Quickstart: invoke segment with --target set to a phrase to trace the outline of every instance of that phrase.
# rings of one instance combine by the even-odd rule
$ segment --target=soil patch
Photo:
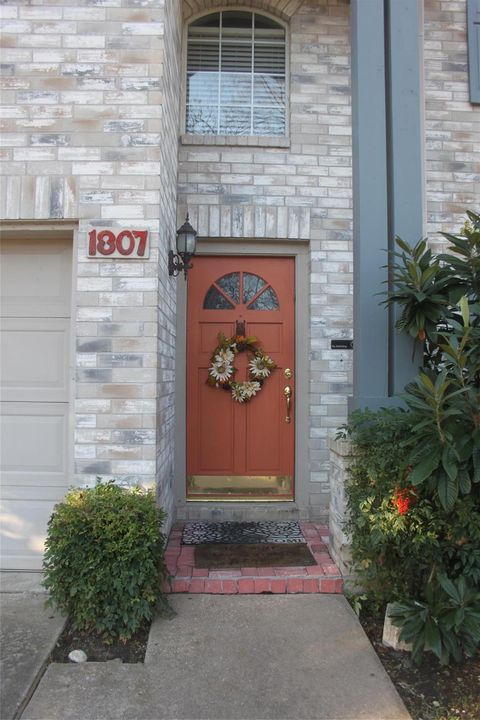
[[[316,564],[315,560],[306,544],[272,543],[263,543],[261,544],[207,544],[195,546],[195,567],[200,568],[230,569],[234,568],[251,567],[311,566]]]
[[[69,620],[59,638],[50,657],[50,662],[63,663],[69,663],[68,654],[73,650],[82,650],[86,653],[88,661],[103,662],[119,658],[124,663],[136,663],[144,661],[150,627],[150,624],[140,629],[132,638],[124,642],[118,639],[110,644],[105,642],[102,635],[98,633],[75,630]]]
[[[460,664],[454,664],[448,667],[441,666],[434,654],[428,652],[420,666],[413,665],[409,653],[393,650],[384,646],[382,640],[384,614],[371,614],[362,610],[360,614],[360,621],[386,671],[394,684],[414,720],[480,720],[480,654]]]

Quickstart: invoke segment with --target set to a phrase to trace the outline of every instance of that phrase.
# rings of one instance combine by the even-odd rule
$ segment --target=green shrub
[[[123,489],[110,482],[105,484],[98,483],[94,488],[70,490],[62,502],[57,505],[49,522],[44,560],[45,586],[50,594],[49,602],[68,614],[76,629],[93,630],[104,635],[107,640],[117,636],[127,639],[153,617],[155,605],[162,597],[162,586],[166,576],[164,561],[165,536],[160,532],[166,514],[156,504],[153,492],[140,489]]]
[[[346,490],[348,516],[345,527],[351,538],[351,549],[353,566],[362,586],[377,605],[418,595],[427,583],[433,569],[454,579],[462,575],[472,585],[480,583],[480,516],[476,497],[472,495],[458,499],[453,509],[447,512],[435,494],[426,486],[413,486],[410,481],[411,471],[408,452],[405,445],[412,432],[412,414],[397,408],[380,410],[376,412],[358,410],[352,413],[344,433],[352,441],[355,459],[349,470],[349,480]]]
[[[396,261],[390,266],[392,285],[386,304],[402,307],[397,329],[409,333],[421,346],[424,364],[416,378],[406,386],[403,398],[408,410],[355,411],[343,431],[352,441],[355,457],[346,491],[349,516],[346,527],[352,538],[352,563],[361,583],[378,606],[396,600],[393,618],[402,629],[402,638],[413,642],[415,659],[420,659],[424,649],[433,650],[444,663],[473,653],[480,641],[480,515],[480,215],[469,211],[469,219],[458,235],[445,235],[450,242],[449,251],[435,258],[423,240],[413,247],[397,238],[401,252],[395,254]]]
[[[480,215],[468,211],[468,219],[458,235],[444,234],[450,242],[449,252],[434,257],[423,241],[412,247],[397,238],[402,253],[396,253],[397,261],[392,264],[393,290],[388,293],[387,305],[398,305],[403,309],[396,328],[410,334],[424,349],[424,365],[419,374],[405,389],[404,399],[412,414],[412,429],[408,443],[409,461],[413,467],[410,480],[413,485],[426,484],[447,511],[453,510],[458,497],[473,495],[480,501]]]
[[[428,584],[424,601],[407,601],[403,603],[393,603],[389,611],[393,623],[402,628],[399,639],[412,644],[412,660],[417,661],[425,650],[433,651],[442,664],[448,664],[451,657],[459,663],[465,655],[472,658],[480,641],[480,592],[468,587],[463,576],[454,582],[438,573],[436,583]]]

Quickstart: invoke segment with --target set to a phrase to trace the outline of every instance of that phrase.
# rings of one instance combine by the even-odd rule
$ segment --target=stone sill
[[[230,146],[237,147],[241,146],[256,147],[290,148],[290,140],[288,137],[266,136],[236,136],[214,135],[200,135],[182,134],[179,141],[183,145],[218,146]]]

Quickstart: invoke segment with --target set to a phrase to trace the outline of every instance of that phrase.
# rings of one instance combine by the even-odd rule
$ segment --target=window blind
[[[196,134],[257,135],[284,135],[286,111],[286,45],[284,28],[272,20],[258,13],[231,11],[222,11],[205,16],[190,25],[188,34],[187,61],[186,132]]]

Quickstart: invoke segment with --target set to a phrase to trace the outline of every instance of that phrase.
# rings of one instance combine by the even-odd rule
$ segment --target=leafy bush
[[[400,639],[412,643],[412,660],[417,661],[425,649],[433,651],[442,664],[448,664],[451,657],[458,662],[462,660],[464,654],[472,658],[480,641],[480,592],[467,587],[464,576],[453,582],[443,575],[437,574],[437,584],[429,584],[426,589],[424,601],[408,601],[401,603],[393,603],[388,614],[394,624],[401,627]]]
[[[451,244],[447,252],[435,258],[423,240],[413,247],[398,239],[400,250],[392,266],[393,290],[388,294],[387,305],[399,304],[403,311],[397,323],[398,329],[409,333],[422,347],[424,362],[419,374],[405,389],[406,410],[355,411],[343,432],[352,439],[355,457],[347,489],[348,519],[346,529],[351,533],[353,566],[365,588],[378,605],[390,600],[401,601],[394,609],[395,622],[403,628],[402,639],[413,641],[415,658],[419,659],[424,649],[432,649],[444,663],[472,653],[480,641],[480,595],[476,590],[480,580],[480,215],[470,212],[468,221],[458,235],[445,235]]]
[[[395,254],[400,260],[392,265],[394,289],[388,296],[387,305],[399,304],[403,309],[396,326],[421,342],[426,351],[424,368],[406,388],[404,399],[412,414],[412,432],[406,446],[409,451],[409,462],[413,467],[409,481],[414,485],[428,484],[429,490],[435,494],[446,511],[453,510],[458,497],[473,494],[479,499],[480,467],[480,216],[469,211],[469,220],[458,235],[444,234],[450,242],[449,251],[434,258],[423,240],[412,248],[401,240],[397,241],[403,252]]]
[[[425,487],[414,487],[410,481],[411,468],[405,445],[412,430],[412,414],[398,408],[372,411],[355,411],[351,415],[344,433],[352,439],[356,459],[349,471],[349,482],[346,488],[348,516],[345,527],[351,538],[352,562],[363,588],[378,606],[390,601],[413,597],[427,584],[433,568],[454,579],[462,575],[473,585],[480,582],[480,516],[475,498],[471,496],[459,499],[452,510],[447,512],[435,496]]]
[[[411,551],[406,542],[409,532],[406,518],[397,511],[393,503],[394,494],[403,478],[406,468],[406,458],[400,444],[408,431],[407,414],[400,409],[383,409],[377,412],[356,411],[351,414],[345,433],[353,439],[356,460],[350,469],[348,485],[346,489],[348,514],[346,529],[351,537],[351,550],[353,565],[367,594],[380,605],[392,598],[400,598],[417,581],[416,574],[412,578],[407,567],[403,567],[402,573],[397,572],[399,565],[411,560]]]
[[[145,622],[152,620],[155,605],[162,597],[162,584],[166,577],[164,561],[165,537],[160,530],[166,514],[156,504],[153,492],[137,488],[129,490],[121,488],[111,483],[98,484],[92,489],[72,489],[62,502],[57,505],[49,522],[44,560],[45,586],[50,594],[49,602],[68,614],[77,629],[94,630],[104,635],[107,640],[117,636],[128,640]]]

